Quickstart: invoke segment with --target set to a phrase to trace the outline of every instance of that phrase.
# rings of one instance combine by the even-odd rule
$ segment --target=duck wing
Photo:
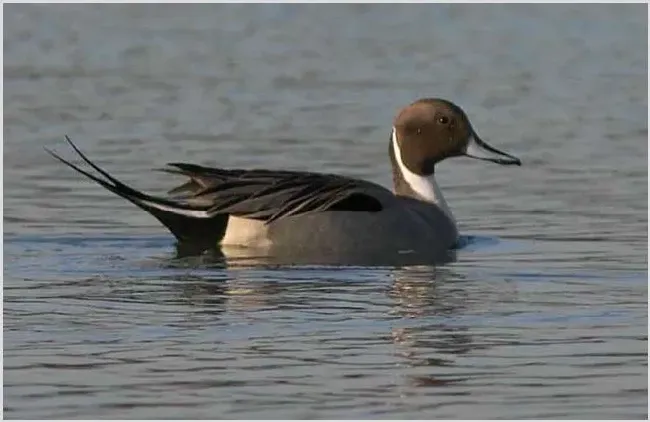
[[[165,171],[186,176],[191,180],[169,192],[175,200],[194,206],[206,207],[208,214],[226,214],[259,220],[269,223],[285,217],[316,212],[331,211],[377,212],[383,210],[383,199],[392,193],[379,185],[363,180],[333,174],[298,171],[231,169],[214,168],[184,163],[170,163]]]

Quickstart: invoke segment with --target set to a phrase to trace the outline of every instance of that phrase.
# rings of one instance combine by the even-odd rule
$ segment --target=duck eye
[[[439,116],[437,120],[439,124],[445,125],[448,124],[449,120],[450,119],[446,116]]]

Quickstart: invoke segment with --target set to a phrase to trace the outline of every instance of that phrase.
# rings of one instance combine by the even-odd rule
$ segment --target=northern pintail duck
[[[457,242],[458,234],[455,220],[434,177],[436,164],[447,158],[465,156],[506,165],[521,165],[520,160],[487,144],[478,137],[462,109],[449,101],[438,99],[421,99],[400,110],[394,120],[388,150],[392,168],[394,186],[392,191],[372,182],[339,175],[299,171],[230,169],[214,168],[184,163],[170,163],[165,171],[189,177],[189,181],[169,191],[167,197],[149,195],[124,184],[93,163],[66,137],[75,152],[102,177],[93,174],[49,151],[55,158],[151,214],[170,230],[181,245],[193,245],[197,252],[216,247],[246,249],[252,254],[280,257],[282,262],[307,263],[391,265],[409,256],[408,262],[429,263],[444,259]]]

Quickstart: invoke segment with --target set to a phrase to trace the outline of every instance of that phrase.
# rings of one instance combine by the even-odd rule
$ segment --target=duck
[[[185,181],[162,196],[144,193],[120,181],[92,161],[66,136],[66,141],[74,151],[95,173],[89,171],[46,148],[47,152],[62,163],[150,214],[166,227],[177,240],[177,244],[198,254],[214,248],[259,256],[275,257],[277,262],[292,264],[371,265],[427,264],[445,261],[459,240],[456,220],[435,178],[437,164],[449,158],[467,157],[503,165],[521,166],[521,160],[488,144],[477,135],[464,111],[452,102],[441,98],[421,98],[400,109],[394,118],[388,144],[388,155],[392,170],[392,190],[371,181],[336,174],[291,170],[218,168],[179,162],[168,163],[163,171],[185,177]]]

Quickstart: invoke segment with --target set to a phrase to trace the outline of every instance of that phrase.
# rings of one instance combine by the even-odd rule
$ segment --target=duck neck
[[[414,173],[407,168],[402,159],[399,146],[397,140],[395,129],[393,127],[389,149],[389,154],[392,166],[394,188],[392,189],[396,195],[409,197],[423,201],[435,204],[455,223],[455,219],[449,208],[440,188],[437,184],[433,172],[429,175],[425,176]]]

